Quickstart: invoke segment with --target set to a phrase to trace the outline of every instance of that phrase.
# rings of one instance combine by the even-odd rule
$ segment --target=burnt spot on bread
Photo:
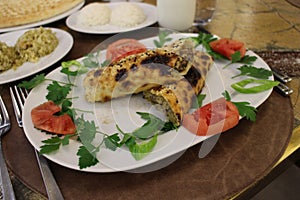
[[[136,64],[132,64],[130,68],[131,71],[136,71],[137,69],[137,65]]]
[[[178,71],[181,72],[185,70],[189,62],[186,60],[182,58],[178,58],[176,61],[175,66],[174,68]]]
[[[100,76],[101,75],[103,70],[99,69],[95,70],[95,71],[93,75],[95,78]]]
[[[124,69],[119,69],[117,70],[117,74],[115,76],[115,81],[118,81],[116,82],[123,80],[127,77],[127,69],[126,69],[122,68]]]
[[[169,62],[171,58],[170,56],[166,55],[151,55],[149,56],[142,61],[141,64],[144,64],[155,63],[165,64],[169,63]]]
[[[201,80],[201,75],[200,71],[195,68],[196,67],[191,67],[189,71],[188,71],[186,75],[184,75],[184,76],[189,83],[194,87],[196,86],[199,80],[200,78]]]

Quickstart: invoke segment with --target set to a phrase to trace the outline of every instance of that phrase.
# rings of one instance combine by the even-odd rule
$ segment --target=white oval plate
[[[188,148],[210,137],[196,136],[182,126],[176,131],[171,131],[159,136],[157,144],[152,152],[140,161],[136,161],[127,149],[123,148],[112,151],[102,147],[96,158],[101,162],[96,165],[80,170],[89,172],[112,172],[137,170],[142,167],[146,170],[149,165],[156,162],[156,167],[162,167],[166,166],[175,160]],[[130,132],[145,123],[136,113],[137,111],[154,113],[157,116],[164,118],[164,115],[140,95],[135,95],[123,98],[119,98],[105,103],[89,103],[85,100],[84,93],[84,89],[82,85],[82,81],[85,75],[76,78],[76,90],[71,91],[74,97],[73,106],[84,110],[94,111],[95,115],[88,114],[84,114],[85,120],[94,120],[100,131],[110,134],[116,133],[116,123],[125,132]],[[224,70],[222,67],[229,62],[219,61],[214,64],[207,77],[205,86],[202,93],[206,95],[203,105],[212,101],[222,96],[222,93],[226,90],[230,91],[230,85],[234,82],[241,81],[244,77],[233,79],[230,78],[240,73],[237,69],[241,64],[234,64]],[[31,110],[38,105],[47,101],[45,97],[48,93],[46,88],[49,83],[45,83],[33,89],[30,93],[24,107],[23,123],[26,136],[32,145],[39,150],[43,140],[49,139],[51,136],[44,133],[34,128],[30,114]],[[73,169],[79,170],[77,151],[81,144],[73,139],[68,146],[62,147],[56,152],[45,156],[52,161],[63,166]],[[268,90],[257,94],[247,94],[235,93],[231,96],[233,101],[248,101],[252,106],[257,107],[263,103],[271,94],[272,90]],[[47,78],[53,78],[57,80],[66,81],[66,76],[60,73],[60,67],[49,74]],[[248,55],[256,56],[259,58],[255,61],[254,65],[270,70],[267,64],[257,55],[251,51],[247,51]],[[158,38],[157,37],[140,40],[145,46],[155,48],[153,44],[153,40]],[[184,37],[197,36],[194,34],[179,34],[171,36],[175,39]],[[105,61],[105,51],[101,51],[100,58]]]
[[[73,45],[73,37],[67,32],[63,30],[54,28],[49,28],[54,32],[55,32],[57,37],[59,41],[58,45],[52,53],[46,56],[42,57],[39,61],[35,63],[27,62],[17,68],[16,70],[12,69],[0,73],[0,84],[2,84],[18,80],[34,74],[43,70],[49,67],[54,64],[66,55],[71,49]],[[14,46],[20,36],[27,31],[32,29],[23,30],[11,32],[0,35],[0,41],[5,42],[9,46]]]
[[[132,27],[122,27],[109,24],[104,25],[100,26],[86,26],[79,23],[78,22],[77,18],[79,14],[80,10],[76,12],[69,16],[66,20],[66,25],[71,29],[79,32],[93,34],[109,34],[125,32],[139,29],[145,27],[149,26],[157,22],[158,17],[157,10],[156,6],[145,3],[133,3],[139,5],[144,11],[147,17],[147,19],[142,23],[136,26]],[[107,3],[108,6],[112,9],[116,7],[123,2],[116,2],[114,3]]]
[[[4,28],[0,28],[0,33],[5,32],[15,31],[18,30],[35,27],[40,26],[57,21],[66,17],[70,15],[81,8],[84,5],[85,1],[82,2],[73,8],[63,13],[45,20],[44,20],[37,22],[32,23],[23,25],[10,27]]]

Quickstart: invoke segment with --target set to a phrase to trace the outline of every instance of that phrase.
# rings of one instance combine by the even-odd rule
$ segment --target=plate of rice
[[[80,10],[74,13],[67,18],[66,21],[67,26],[71,29],[79,32],[93,34],[110,34],[130,31],[142,28],[153,24],[157,21],[158,17],[157,10],[156,6],[145,3],[124,2],[104,3],[95,2],[89,4],[85,6]]]

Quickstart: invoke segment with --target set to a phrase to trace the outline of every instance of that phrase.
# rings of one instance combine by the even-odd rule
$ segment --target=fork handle
[[[7,167],[5,161],[2,149],[1,138],[0,140],[0,172],[1,170],[0,177],[0,181],[2,180],[1,186],[2,188],[3,200],[16,200],[14,192],[10,178]]]
[[[42,176],[46,189],[48,197],[49,200],[62,200],[64,199],[62,194],[51,171],[48,164],[46,159],[35,150],[35,154],[39,165]]]

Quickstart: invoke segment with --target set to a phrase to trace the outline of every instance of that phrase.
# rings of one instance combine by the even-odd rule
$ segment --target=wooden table
[[[266,0],[262,2],[257,0],[247,1],[240,1],[237,3],[233,0],[225,1],[217,1],[217,9],[212,22],[204,28],[210,32],[223,37],[229,37],[246,42],[248,48],[254,51],[266,59],[271,57],[278,61],[274,67],[277,67],[283,71],[293,75],[293,80],[289,85],[295,91],[290,100],[293,107],[295,121],[293,128],[293,133],[290,142],[281,158],[278,160],[277,164],[273,166],[273,171],[270,172],[271,175],[285,168],[286,166],[285,161],[299,156],[300,136],[300,106],[299,101],[300,75],[300,68],[299,64],[300,54],[300,41],[294,38],[300,38],[300,9],[292,5],[285,1],[276,1]],[[71,52],[61,61],[75,59],[83,56],[90,52],[94,47],[95,43],[99,43],[112,35],[90,35],[74,32],[66,27],[64,19],[48,25],[51,27],[57,27],[70,32],[75,39],[74,45]],[[12,173],[12,178],[15,190],[19,199],[45,199],[45,196],[28,188]],[[258,182],[254,183],[256,187],[247,187],[235,196],[237,198],[246,198],[250,196],[268,182],[261,178],[263,180],[258,180]],[[296,55],[290,61],[293,66],[283,67],[284,61],[282,56]],[[0,91],[7,91],[7,87],[12,84],[0,85]],[[60,62],[57,63],[45,71],[48,72],[58,67]],[[155,4],[155,0],[147,0],[144,2]],[[5,101],[8,102],[8,97]]]

